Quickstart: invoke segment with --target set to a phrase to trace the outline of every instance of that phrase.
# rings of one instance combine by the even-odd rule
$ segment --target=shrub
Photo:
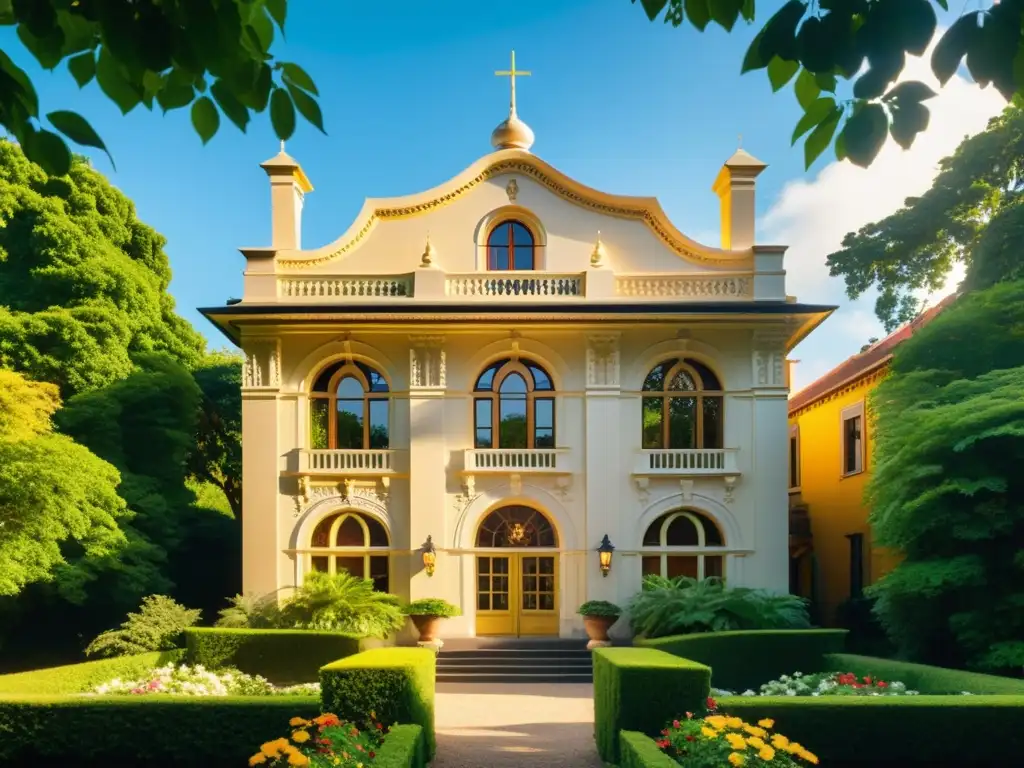
[[[601,648],[595,650],[593,656],[595,726],[598,751],[605,763],[617,764],[619,759],[619,733],[623,730],[638,730],[652,735],[658,733],[675,716],[679,709],[697,711],[707,699],[710,688],[711,669],[701,664],[650,648]]]
[[[281,625],[293,628],[343,632],[362,637],[386,637],[404,626],[406,620],[396,596],[375,591],[373,581],[342,572],[333,575],[321,572],[312,572],[281,608]]]
[[[81,693],[117,677],[139,677],[154,668],[179,661],[184,655],[184,651],[180,649],[174,651],[154,652],[132,656],[118,657],[13,674],[0,675],[0,697],[32,695],[60,695]]]
[[[222,628],[272,629],[280,627],[282,619],[280,607],[276,594],[260,596],[240,594],[228,599],[229,607],[219,610],[219,617],[215,625]]]
[[[636,634],[651,638],[702,632],[754,629],[808,628],[810,624],[806,600],[800,597],[741,587],[729,589],[719,578],[695,579],[686,576],[669,579],[658,576],[646,576],[641,590],[629,601],[630,624]]]
[[[654,740],[642,733],[635,731],[622,731],[619,738],[621,755],[619,764],[620,768],[675,768],[676,762],[662,751],[657,745]]]
[[[824,670],[830,668],[824,661],[825,654],[842,651],[846,634],[846,630],[763,630],[697,634],[651,639],[639,639],[634,642],[641,647],[654,648],[708,665],[713,669],[713,683],[716,688],[743,691],[796,670],[808,672]]]
[[[622,609],[613,603],[601,600],[586,601],[578,608],[577,613],[583,616],[610,617],[617,617],[621,615]]]
[[[321,696],[324,709],[366,727],[366,717],[372,713],[386,726],[397,724],[416,724],[423,727],[426,760],[433,759],[435,748],[434,725],[435,655],[432,650],[419,648],[384,648],[366,651],[325,666],[320,670]]]
[[[887,679],[898,679],[911,688],[925,694],[957,694],[965,691],[974,694],[998,694],[1024,696],[1024,680],[924,665],[887,659],[839,653],[825,655],[823,662],[825,668],[849,671],[859,675],[875,675]]]
[[[154,651],[171,650],[178,647],[182,631],[200,621],[200,611],[186,608],[169,597],[162,595],[151,595],[143,598],[139,612],[129,614],[119,629],[109,630],[100,634],[85,649],[86,654],[106,657],[134,655]]]
[[[411,602],[404,607],[403,612],[409,616],[428,616],[442,618],[449,618],[461,615],[461,609],[458,607],[442,599],[434,598],[425,598]]]
[[[372,768],[425,768],[427,764],[425,753],[425,745],[424,732],[421,726],[413,724],[393,726],[389,731],[383,745],[377,753]]]
[[[204,628],[193,628],[185,631],[186,657],[189,664],[200,664],[211,669],[233,667],[251,675],[260,675],[278,685],[319,681],[319,667],[332,661],[358,653],[360,649],[360,638],[344,633],[291,630]]]

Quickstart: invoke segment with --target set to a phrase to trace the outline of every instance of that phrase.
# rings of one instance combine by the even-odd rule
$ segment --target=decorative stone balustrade
[[[584,298],[585,294],[584,277],[580,274],[529,273],[517,272],[490,272],[445,275],[445,296],[489,298],[495,297],[526,300],[551,299],[563,300],[570,297]]]
[[[544,473],[548,474],[572,472],[569,466],[571,454],[566,449],[466,449],[465,454],[465,472],[472,474],[499,473],[514,474]]]
[[[413,294],[413,285],[411,275],[395,275],[389,276],[293,277],[278,278],[278,297],[290,299],[308,299],[411,298]]]
[[[719,300],[738,300],[751,299],[753,295],[753,280],[751,275],[717,275],[700,273],[685,275],[651,275],[647,276],[629,275],[617,276],[615,280],[616,296],[620,298],[643,299],[677,298]]]
[[[359,450],[343,449],[308,449],[300,452],[299,471],[305,474],[360,475],[379,476],[396,473],[396,451],[384,449]]]
[[[653,449],[639,451],[636,457],[633,475],[652,477],[664,476],[671,477],[714,475],[738,475],[736,455],[737,449]]]

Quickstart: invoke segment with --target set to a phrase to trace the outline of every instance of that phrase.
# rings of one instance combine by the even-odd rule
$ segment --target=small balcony
[[[666,477],[677,478],[711,476],[733,476],[738,475],[737,449],[646,449],[638,452],[635,458],[633,474],[639,477]]]
[[[353,449],[306,449],[298,452],[298,474],[355,477],[379,477],[398,474],[399,469],[398,451],[390,449],[357,450]]]
[[[469,474],[571,474],[573,470],[570,465],[572,456],[568,449],[549,448],[529,449],[502,449],[465,449],[464,473]]]

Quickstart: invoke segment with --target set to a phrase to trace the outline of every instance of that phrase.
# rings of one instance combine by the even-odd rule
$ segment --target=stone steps
[[[496,638],[472,638],[446,641],[437,658],[437,683],[482,684],[525,683],[592,683],[592,656],[585,646],[586,640]]]

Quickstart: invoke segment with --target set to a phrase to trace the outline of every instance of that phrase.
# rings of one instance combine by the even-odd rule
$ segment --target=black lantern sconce
[[[613,544],[611,543],[607,534],[605,534],[601,543],[597,550],[599,557],[599,563],[602,574],[605,578],[610,571],[613,553],[615,548]]]
[[[436,563],[436,550],[432,540],[432,536],[428,535],[426,540],[421,548],[423,565],[428,576],[432,576],[434,572]]]

